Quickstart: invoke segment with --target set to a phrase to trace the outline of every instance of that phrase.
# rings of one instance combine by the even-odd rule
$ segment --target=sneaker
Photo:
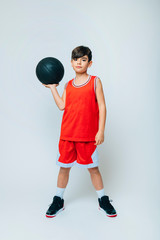
[[[106,213],[107,216],[110,217],[116,217],[117,215],[116,211],[112,205],[111,205],[110,201],[111,201],[113,200],[109,200],[109,197],[105,195],[100,198],[98,198],[99,206],[99,210],[101,210]]]
[[[64,210],[64,199],[60,199],[62,198],[58,196],[54,196],[53,199],[53,201],[48,209],[46,213],[46,217],[52,218],[53,217],[54,217],[60,212]]]

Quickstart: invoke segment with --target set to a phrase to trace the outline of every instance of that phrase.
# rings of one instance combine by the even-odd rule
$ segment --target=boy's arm
[[[60,110],[64,110],[65,108],[66,93],[66,83],[64,89],[62,96],[63,97],[60,97],[56,87],[55,85],[52,85],[50,88],[53,96],[56,103],[56,104]]]
[[[106,109],[105,98],[104,96],[102,84],[100,78],[97,78],[96,94],[98,104],[99,108],[99,131],[103,133],[104,133],[105,128],[106,116],[107,111]]]
[[[65,108],[66,94],[66,89],[65,87],[62,95],[62,97],[63,103],[61,109],[62,110],[66,109]]]

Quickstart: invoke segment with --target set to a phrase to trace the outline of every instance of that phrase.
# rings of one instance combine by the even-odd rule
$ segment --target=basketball
[[[62,63],[57,59],[53,57],[46,57],[39,62],[36,67],[36,75],[40,82],[47,85],[48,84],[58,84],[62,79],[64,75],[64,68]]]

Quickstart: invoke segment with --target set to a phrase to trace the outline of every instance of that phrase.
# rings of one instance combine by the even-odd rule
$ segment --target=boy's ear
[[[90,61],[88,67],[91,67],[93,63],[93,61]]]

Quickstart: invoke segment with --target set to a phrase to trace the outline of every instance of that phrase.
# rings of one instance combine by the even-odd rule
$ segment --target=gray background
[[[14,0],[0,0],[0,27],[1,31],[0,44],[0,52],[1,84],[0,88],[1,152],[0,181],[1,197],[0,210],[1,239],[5,240],[16,239],[44,240],[54,239],[93,239],[104,238],[129,240],[150,239],[158,240],[160,236],[158,227],[160,210],[159,205],[159,135],[160,131],[159,126],[160,115],[159,110],[159,73],[158,69],[160,33],[159,24],[160,2],[155,0],[149,1],[136,0],[132,1],[101,0],[97,1],[87,0],[76,1],[70,0],[30,0],[26,1]],[[41,85],[35,74],[35,68],[38,62],[44,57],[51,56],[58,58],[63,64],[65,68],[65,75],[57,89],[61,97],[66,82],[76,76],[70,64],[71,50],[80,45],[88,46],[92,50],[93,56],[93,66],[88,70],[88,74],[100,76],[103,86],[107,109],[107,116],[105,132],[105,140],[98,148],[100,162],[99,167],[104,181],[105,193],[110,196],[118,214],[117,218],[108,218],[98,210],[98,204],[97,195],[91,181],[88,170],[74,167],[71,169],[69,182],[64,195],[66,210],[53,219],[46,219],[45,213],[55,193],[59,168],[56,164],[57,145],[59,140],[61,121],[63,113],[57,107],[50,90]]]

